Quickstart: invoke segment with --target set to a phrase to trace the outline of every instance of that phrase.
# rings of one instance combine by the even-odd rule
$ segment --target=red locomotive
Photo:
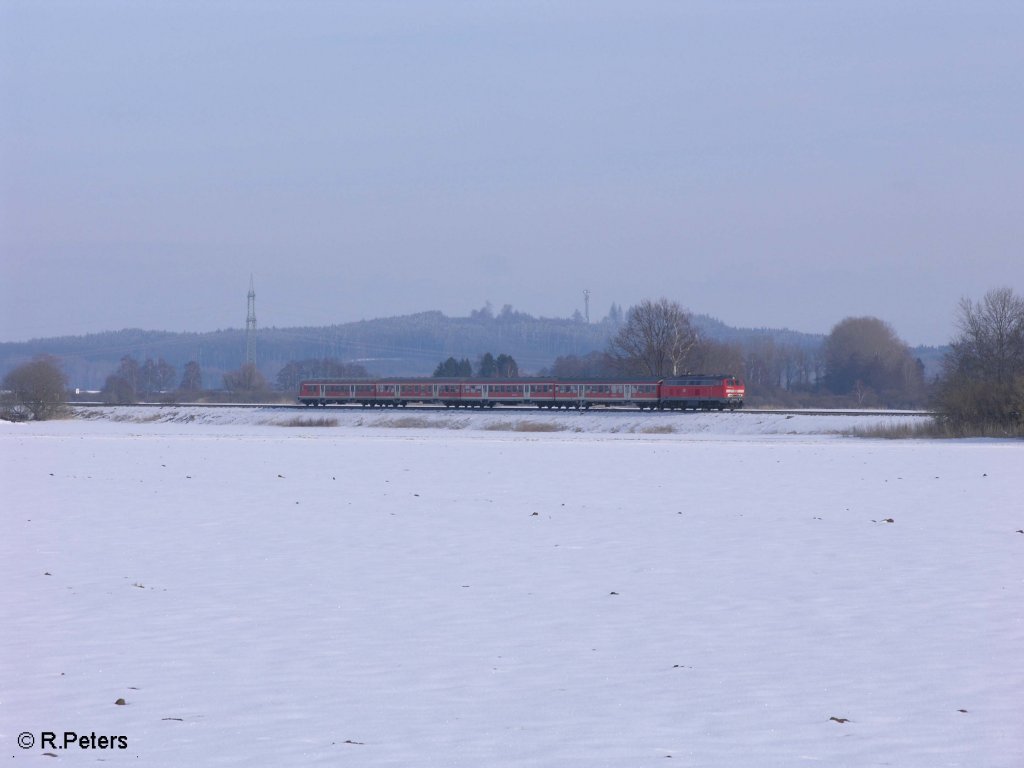
[[[684,409],[717,410],[742,408],[745,389],[743,382],[734,376],[723,374],[690,374],[669,379],[566,379],[532,378],[501,379],[485,378],[413,378],[332,380],[322,379],[303,381],[299,385],[298,401],[308,406],[325,406],[331,404],[356,404],[366,407],[402,407],[410,403],[443,405],[447,407],[494,407],[498,405],[533,405],[539,408],[563,408],[588,409],[594,406],[628,406],[654,410]]]

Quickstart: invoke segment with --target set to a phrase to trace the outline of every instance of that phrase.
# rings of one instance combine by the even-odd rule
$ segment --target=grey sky
[[[878,315],[911,344],[948,342],[958,300],[1004,284],[1024,293],[1024,2],[774,1],[566,2],[388,2],[208,2],[0,1],[0,341],[124,328],[199,330],[244,326],[249,274],[255,277],[259,325],[321,324],[436,309],[460,316],[488,301],[540,315],[567,316],[592,292],[592,315],[661,295],[734,324],[823,332],[848,315]]]

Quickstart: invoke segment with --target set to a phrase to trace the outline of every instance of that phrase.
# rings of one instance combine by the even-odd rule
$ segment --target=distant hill
[[[746,328],[732,327],[717,319],[706,315],[694,315],[693,320],[705,337],[721,342],[746,345],[755,340],[769,339],[777,345],[785,345],[808,349],[816,348],[823,342],[824,334],[811,334],[788,329],[758,328]]]
[[[448,317],[437,311],[320,327],[260,328],[257,334],[257,367],[271,383],[282,366],[293,360],[328,357],[348,362],[359,362],[375,375],[429,375],[439,362],[450,356],[475,360],[485,352],[511,354],[524,372],[540,370],[560,355],[581,354],[603,348],[614,329],[606,323],[587,324],[569,319],[536,318],[519,312],[504,312],[496,316],[479,311],[468,317]],[[180,372],[191,359],[200,363],[205,386],[218,387],[223,373],[238,368],[244,360],[245,332],[240,328],[201,333],[177,333],[129,329],[88,335],[40,339],[16,343],[0,343],[0,375],[40,354],[49,354],[61,359],[72,386],[97,390],[126,354],[141,360],[163,358]]]
[[[512,354],[525,374],[550,366],[559,355],[582,355],[605,348],[618,326],[609,320],[589,324],[576,319],[538,318],[506,308],[496,315],[486,310],[474,311],[469,317],[449,317],[438,311],[319,327],[261,328],[257,335],[257,366],[271,384],[279,371],[288,361],[326,357],[363,364],[373,375],[429,375],[439,362],[450,356],[475,360],[485,352]],[[238,368],[244,360],[245,330],[229,329],[200,333],[181,333],[128,329],[119,331],[0,344],[0,375],[42,353],[59,357],[73,387],[98,390],[123,356],[131,355],[140,360],[162,358],[177,369],[179,379],[187,361],[200,363],[205,387],[219,388],[224,373]],[[715,318],[699,315],[693,319],[706,336],[719,341],[747,345],[770,339],[775,344],[814,349],[820,345],[824,335],[802,333],[785,329],[736,329]]]

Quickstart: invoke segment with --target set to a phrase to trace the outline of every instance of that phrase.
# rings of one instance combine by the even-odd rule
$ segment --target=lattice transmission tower
[[[255,305],[255,295],[252,276],[250,276],[250,285],[248,293],[248,300],[246,326],[245,347],[245,361],[246,365],[255,365],[256,324]]]

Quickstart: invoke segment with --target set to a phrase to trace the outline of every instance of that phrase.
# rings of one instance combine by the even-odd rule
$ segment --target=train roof
[[[654,384],[664,381],[673,383],[698,379],[717,380],[731,378],[739,378],[731,374],[707,373],[688,373],[670,377],[602,377],[596,376],[574,377],[546,377],[542,376],[522,377],[329,377],[305,379],[300,383],[333,383],[337,382],[356,383],[383,383],[406,384],[441,383],[579,383],[598,383],[602,384],[631,383]]]
[[[663,377],[547,377],[543,376],[509,377],[389,377],[376,376],[378,377],[326,377],[303,379],[302,383],[324,383],[341,381],[355,383],[373,383],[377,382],[396,383],[478,383],[499,382],[503,383],[516,382],[529,383],[574,382],[629,383],[633,382],[654,383],[661,381]]]
[[[700,373],[682,374],[671,377],[666,377],[662,380],[666,383],[676,383],[682,381],[687,381],[697,379],[719,380],[724,379],[740,379],[733,374],[712,373],[708,374]]]

